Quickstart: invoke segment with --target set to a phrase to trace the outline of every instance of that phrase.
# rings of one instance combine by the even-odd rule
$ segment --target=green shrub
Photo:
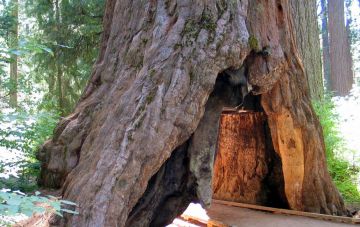
[[[0,189],[3,188],[11,189],[13,191],[32,192],[37,189],[36,179],[39,173],[40,167],[39,161],[35,157],[37,151],[39,147],[46,139],[50,138],[60,115],[52,112],[40,112],[35,114],[31,114],[24,112],[15,112],[17,113],[0,114],[0,146],[10,150],[15,150],[22,154],[23,157],[20,160],[11,162],[0,162],[0,171],[3,172],[8,168],[15,168],[19,169],[18,173],[18,177],[10,176],[7,178],[0,178]],[[15,192],[6,192],[0,191],[0,221],[0,225],[8,225],[7,221],[2,219],[1,217],[23,214],[30,216],[34,213],[42,213],[49,210],[61,216],[63,212],[73,214],[78,214],[74,209],[76,204],[66,200],[60,200],[52,196],[40,196],[39,191],[32,195],[27,195]]]
[[[31,115],[25,112],[18,112],[16,113],[0,114],[0,125],[2,126],[0,129],[0,146],[9,150],[14,150],[21,154],[22,157],[17,160],[9,162],[0,162],[0,169],[2,173],[7,168],[14,168],[18,169],[18,177],[0,178],[0,188],[7,188],[13,190],[19,190],[25,192],[30,192],[36,190],[36,179],[40,170],[40,165],[35,156],[38,148],[47,139],[51,136],[58,120],[58,114],[50,112],[41,112]]]
[[[328,167],[330,174],[335,184],[345,200],[345,201],[350,202],[360,202],[360,193],[357,187],[356,180],[360,170],[359,167],[353,166],[347,161],[343,159],[341,154],[351,151],[346,147],[344,138],[340,133],[338,129],[339,120],[337,115],[335,111],[335,104],[331,99],[331,95],[326,95],[323,99],[319,101],[313,101],[313,105],[316,112],[319,118],[323,131],[326,150],[326,154]]]
[[[77,206],[76,204],[70,201],[64,200],[60,200],[53,196],[40,196],[40,192],[37,192],[33,195],[27,195],[17,192],[6,192],[0,191],[0,224],[11,224],[1,218],[3,216],[15,216],[21,214],[23,214],[29,217],[36,213],[43,213],[47,211],[53,212],[62,217],[64,213],[75,214],[79,213],[75,210]]]

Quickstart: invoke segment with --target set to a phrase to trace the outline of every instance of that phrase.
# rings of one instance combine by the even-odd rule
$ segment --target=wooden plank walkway
[[[317,219],[343,223],[354,224],[360,224],[360,219],[350,218],[351,217],[337,216],[329,215],[314,213],[298,211],[292,210],[267,207],[256,205],[239,203],[226,201],[217,200],[213,200],[213,203],[244,208],[256,210],[263,211],[280,214],[291,215],[306,217],[314,218]]]
[[[219,227],[241,227],[245,226],[258,227],[283,227],[287,226],[296,227],[308,227],[312,226],[321,227],[350,227],[360,223],[360,219],[312,213],[291,210],[274,208],[240,203],[217,200],[213,200],[211,208],[207,210],[208,220],[188,214],[181,216],[181,219],[198,226]]]

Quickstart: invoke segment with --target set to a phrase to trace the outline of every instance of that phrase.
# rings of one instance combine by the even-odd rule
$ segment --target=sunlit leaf
[[[76,211],[75,211],[67,209],[61,209],[61,211],[72,214],[77,214],[75,215],[80,214]]]
[[[73,202],[66,200],[60,200],[60,202],[64,204],[69,205],[77,206],[77,204]]]

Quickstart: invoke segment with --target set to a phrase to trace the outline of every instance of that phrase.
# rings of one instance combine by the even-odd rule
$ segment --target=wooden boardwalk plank
[[[299,216],[313,218],[321,220],[325,220],[335,222],[345,223],[352,224],[360,224],[360,219],[353,218],[340,216],[336,216],[321,214],[306,212],[292,210],[267,207],[257,205],[247,204],[240,203],[227,201],[217,200],[213,200],[213,203],[221,204],[223,205],[232,206],[250,209],[261,211],[264,211],[278,214],[282,214]]]

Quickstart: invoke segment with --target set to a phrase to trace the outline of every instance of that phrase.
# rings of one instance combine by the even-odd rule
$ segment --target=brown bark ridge
[[[222,72],[230,68],[238,68],[245,63],[248,79],[253,88],[252,94],[257,94],[268,120],[274,147],[281,158],[284,175],[284,189],[290,208],[315,212],[345,214],[342,200],[327,171],[321,129],[310,103],[306,77],[294,43],[293,27],[288,1],[245,1],[210,1],[168,0],[163,1],[121,0],[108,0],[106,6],[103,37],[99,59],[95,64],[92,76],[74,112],[59,123],[52,139],[46,142],[38,154],[42,164],[40,184],[49,187],[62,187],[64,198],[76,202],[79,206],[80,215],[68,216],[63,220],[62,226],[160,226],[171,221],[174,215],[181,213],[191,200],[200,202],[206,206],[210,204],[212,195],[211,188],[212,167],[216,145],[218,122],[223,106],[234,106],[239,104],[238,88],[227,81]],[[255,51],[264,47],[271,49],[271,55]]]
[[[350,49],[350,45],[346,28],[345,24],[344,7],[344,1],[334,0],[328,0],[329,31],[330,57],[330,68],[331,90],[337,95],[343,96],[348,95],[352,87],[353,82],[352,59]]]
[[[291,0],[290,3],[291,6],[297,47],[303,63],[305,69],[305,73],[308,80],[309,87],[310,93],[311,98],[316,99],[321,99],[324,93],[322,72],[321,57],[319,34],[319,29],[317,19],[317,13],[316,0],[305,0],[301,1],[295,0]]]

